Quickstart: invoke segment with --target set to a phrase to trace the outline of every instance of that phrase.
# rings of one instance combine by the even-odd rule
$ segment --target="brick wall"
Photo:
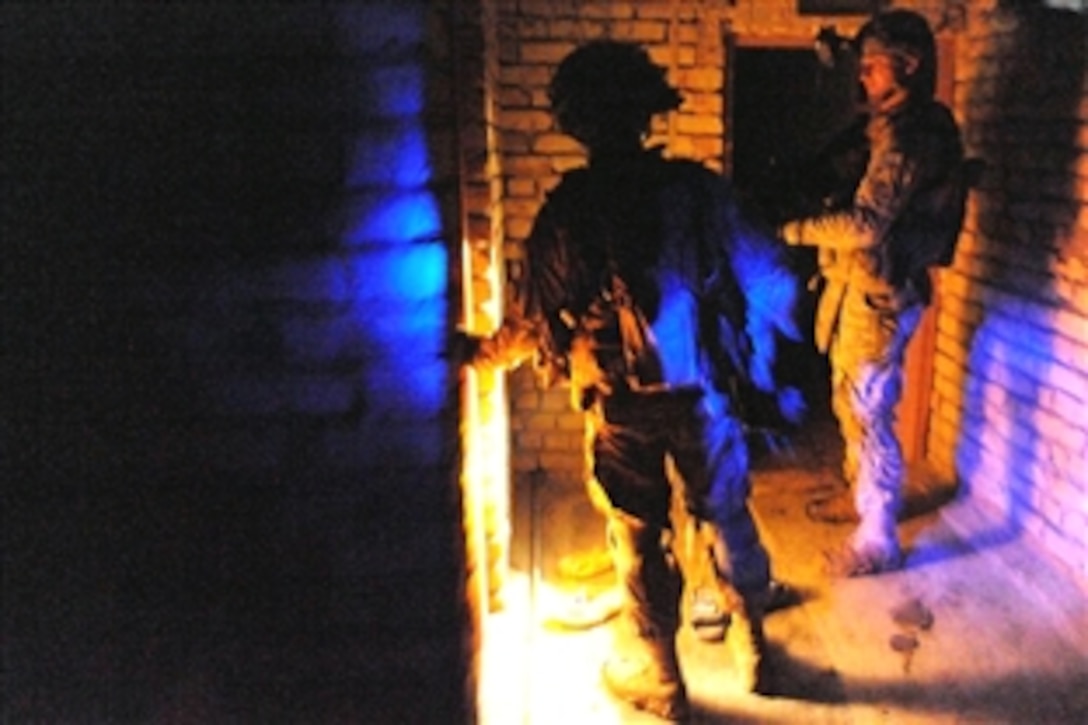
[[[450,19],[442,2],[334,3],[4,3],[2,25],[5,184],[2,307],[4,539],[2,716],[4,722],[471,722],[458,470],[456,382],[441,354],[454,313],[446,275],[459,224]]]
[[[972,4],[957,59],[957,110],[964,123],[969,150],[989,164],[981,189],[974,194],[954,268],[942,274],[942,298],[933,395],[930,457],[946,474],[958,476],[968,494],[1004,512],[1005,536],[1025,534],[1037,539],[1081,582],[1088,581],[1088,205],[1088,12],[1042,8],[1015,9],[987,2]]]

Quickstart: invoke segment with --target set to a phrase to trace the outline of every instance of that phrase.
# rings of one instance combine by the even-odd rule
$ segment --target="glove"
[[[459,366],[474,364],[480,352],[482,338],[470,334],[459,329],[448,339],[446,348],[447,358]]]
[[[778,230],[778,235],[788,246],[798,246],[803,244],[802,223],[801,219],[784,223]]]

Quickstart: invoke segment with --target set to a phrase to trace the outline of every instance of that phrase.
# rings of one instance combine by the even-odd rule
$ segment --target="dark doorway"
[[[856,116],[857,86],[853,67],[842,60],[834,68],[821,64],[811,45],[800,42],[790,46],[748,45],[734,41],[730,61],[730,79],[727,103],[731,174],[752,216],[770,225],[777,224],[790,206],[788,184],[796,183],[795,169],[820,151],[839,132],[849,126]],[[788,343],[780,355],[780,375],[805,389],[813,415],[826,415],[828,374],[826,358],[815,351],[812,339],[815,293],[805,290],[798,311],[798,323],[804,338],[800,343]],[[817,270],[814,250],[790,250],[791,259],[802,282],[811,279]]]
[[[832,69],[822,65],[811,48],[747,47],[735,46],[732,60],[730,118],[733,176],[740,188],[750,188],[767,176],[768,171],[813,155],[839,130],[847,126],[854,118],[857,95],[853,69],[842,62]]]

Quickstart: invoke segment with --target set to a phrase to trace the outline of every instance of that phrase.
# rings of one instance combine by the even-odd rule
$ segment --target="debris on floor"
[[[917,598],[913,598],[896,606],[891,613],[893,621],[901,627],[927,631],[934,625],[934,614]]]
[[[609,621],[619,613],[621,606],[621,590],[616,586],[597,593],[584,588],[572,594],[558,595],[546,604],[542,620],[543,627],[555,631],[582,631],[599,626]]]
[[[920,647],[920,641],[916,633],[930,630],[934,623],[934,616],[931,610],[927,607],[917,598],[912,598],[894,607],[891,611],[892,620],[904,631],[892,635],[889,643],[892,650],[903,655],[903,672],[908,675],[915,651]]]

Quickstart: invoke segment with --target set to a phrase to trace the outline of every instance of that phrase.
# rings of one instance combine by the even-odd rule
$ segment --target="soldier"
[[[525,287],[495,336],[478,341],[473,364],[509,368],[535,355],[538,366],[569,382],[574,406],[586,414],[594,489],[606,516],[609,545],[623,597],[613,653],[603,667],[603,683],[618,698],[665,718],[683,718],[689,707],[675,647],[683,582],[671,546],[669,458],[680,475],[684,504],[707,538],[716,583],[736,604],[728,639],[750,690],[758,688],[763,659],[762,617],[772,591],[769,562],[748,506],[750,484],[744,426],[729,392],[746,380],[780,400],[784,412],[796,419],[803,406],[795,390],[778,391],[771,373],[777,334],[799,339],[792,315],[796,284],[779,257],[784,248],[770,235],[758,235],[739,215],[729,185],[721,176],[692,161],[664,159],[660,149],[642,146],[653,115],[677,109],[682,99],[640,47],[619,42],[594,42],[577,49],[560,64],[548,91],[559,128],[587,147],[589,165],[566,173],[539,212],[526,245],[527,265]]]
[[[850,520],[859,523],[842,549],[828,553],[828,571],[835,576],[866,575],[899,568],[902,555],[895,530],[905,472],[901,450],[894,431],[894,411],[901,393],[904,352],[931,297],[930,267],[949,263],[963,217],[966,189],[966,167],[959,130],[949,110],[934,99],[936,66],[935,39],[925,19],[912,11],[894,10],[877,15],[862,27],[855,39],[860,84],[865,91],[867,158],[863,173],[845,207],[785,222],[779,234],[788,244],[817,246],[823,288],[816,314],[815,341],[821,352],[828,352],[831,369],[831,402],[845,445],[843,475],[848,488],[838,496],[812,503],[809,514],[827,521]]]

